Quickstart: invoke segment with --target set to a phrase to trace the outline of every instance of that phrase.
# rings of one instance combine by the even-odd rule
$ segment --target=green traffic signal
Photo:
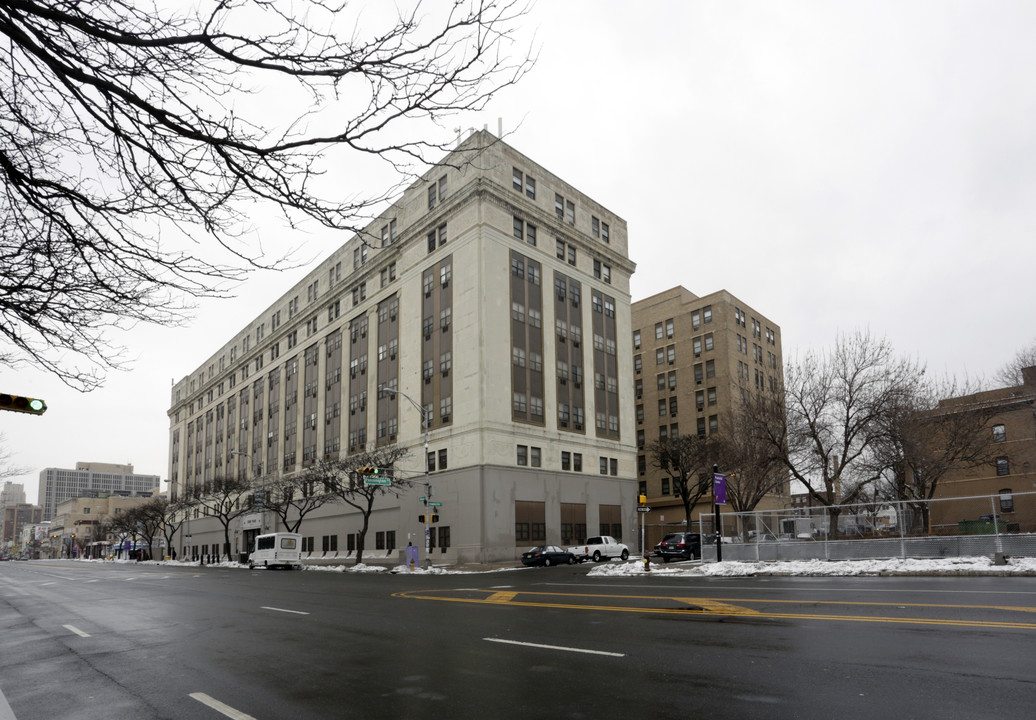
[[[4,393],[0,395],[0,410],[4,410],[39,415],[43,414],[47,408],[46,402],[41,399],[14,395]]]

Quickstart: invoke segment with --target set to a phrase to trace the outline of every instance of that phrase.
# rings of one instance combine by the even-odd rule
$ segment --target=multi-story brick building
[[[101,494],[108,494],[126,496],[144,494],[150,496],[159,492],[161,480],[158,475],[135,474],[133,465],[78,462],[75,469],[47,468],[40,472],[39,481],[39,498],[38,503],[43,509],[43,521],[53,519],[58,504],[72,498],[94,496]]]
[[[169,477],[173,495],[222,475],[247,474],[259,478],[303,472],[320,458],[342,457],[373,447],[397,445],[413,450],[396,471],[416,475],[428,472],[442,510],[429,539],[437,560],[460,561],[511,558],[531,544],[576,542],[598,531],[620,536],[635,518],[635,474],[629,281],[635,265],[628,259],[626,224],[621,218],[485,131],[474,134],[413,185],[379,219],[324,260],[172,389]],[[417,491],[387,498],[375,507],[366,549],[386,552],[425,540]],[[353,550],[360,516],[334,504],[308,515],[300,531],[317,554],[347,555]],[[195,547],[221,542],[215,524],[200,515],[190,527]],[[236,528],[233,553],[247,546],[250,529]],[[425,456],[422,412],[431,417]]]
[[[951,470],[940,480],[935,497],[931,512],[932,529],[938,532],[953,532],[960,529],[962,521],[972,521],[984,515],[998,514],[1007,528],[1024,532],[1036,532],[1036,366],[1022,369],[1023,382],[1020,386],[996,389],[942,401],[939,406],[939,412],[966,412],[974,410],[994,413],[988,423],[988,438],[994,449],[992,462],[973,468]]]
[[[639,492],[647,497],[651,512],[646,515],[645,546],[652,547],[665,533],[686,525],[686,512],[668,475],[654,465],[649,446],[655,441],[690,433],[704,436],[721,431],[745,391],[775,393],[781,391],[783,367],[780,326],[725,290],[700,297],[679,286],[632,304],[635,417]],[[711,511],[711,495],[692,510],[692,522],[697,522],[699,512]],[[784,499],[778,497],[774,503],[778,507]]]

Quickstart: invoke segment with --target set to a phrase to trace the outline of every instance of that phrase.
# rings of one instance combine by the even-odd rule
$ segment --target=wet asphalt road
[[[1030,717],[1036,693],[1036,578],[587,578],[588,565],[477,574],[409,575],[258,571],[254,570],[60,562],[0,562],[0,719],[145,719],[464,718],[1013,718]]]

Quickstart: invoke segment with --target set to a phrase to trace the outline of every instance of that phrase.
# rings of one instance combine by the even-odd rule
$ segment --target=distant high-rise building
[[[141,494],[158,494],[160,486],[160,476],[136,474],[132,465],[128,465],[78,462],[75,469],[46,468],[40,472],[39,504],[43,510],[42,520],[46,521],[54,517],[58,503],[72,498],[85,497],[97,497],[100,493],[119,496],[135,496]]]
[[[653,464],[650,448],[653,442],[690,433],[705,437],[722,430],[745,394],[781,393],[783,366],[780,326],[725,290],[700,297],[680,286],[633,303],[632,309],[635,416],[639,493],[648,497],[646,546],[653,546],[667,530],[676,531],[685,525],[687,518],[678,491],[668,475]],[[711,511],[711,495],[697,509],[692,508],[692,522],[698,522],[697,512]]]
[[[26,496],[23,484],[6,481],[0,491],[0,508],[5,506],[26,503]]]
[[[413,452],[397,471],[430,478],[440,519],[427,535],[419,520],[425,488],[378,501],[366,542],[366,551],[390,553],[408,544],[433,547],[436,560],[463,561],[511,558],[533,544],[572,544],[598,532],[622,537],[636,521],[629,280],[635,265],[628,259],[626,224],[620,217],[487,132],[476,132],[404,192],[400,200],[238,331],[230,327],[224,346],[172,388],[169,479],[174,497],[221,476],[269,477],[301,473],[322,458],[341,458],[370,447],[403,446]],[[301,528],[307,552],[345,557],[354,550],[360,515],[341,503],[307,515]],[[194,544],[218,549],[223,537],[216,523],[199,516],[190,529]],[[242,519],[235,551],[247,547],[257,528]],[[430,418],[426,453],[421,416]]]

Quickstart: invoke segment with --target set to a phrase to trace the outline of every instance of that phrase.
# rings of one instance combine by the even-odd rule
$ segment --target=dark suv
[[[687,560],[701,558],[701,538],[698,533],[684,532],[669,533],[655,548],[656,554],[661,557],[664,562],[668,562],[672,559],[680,559]]]

